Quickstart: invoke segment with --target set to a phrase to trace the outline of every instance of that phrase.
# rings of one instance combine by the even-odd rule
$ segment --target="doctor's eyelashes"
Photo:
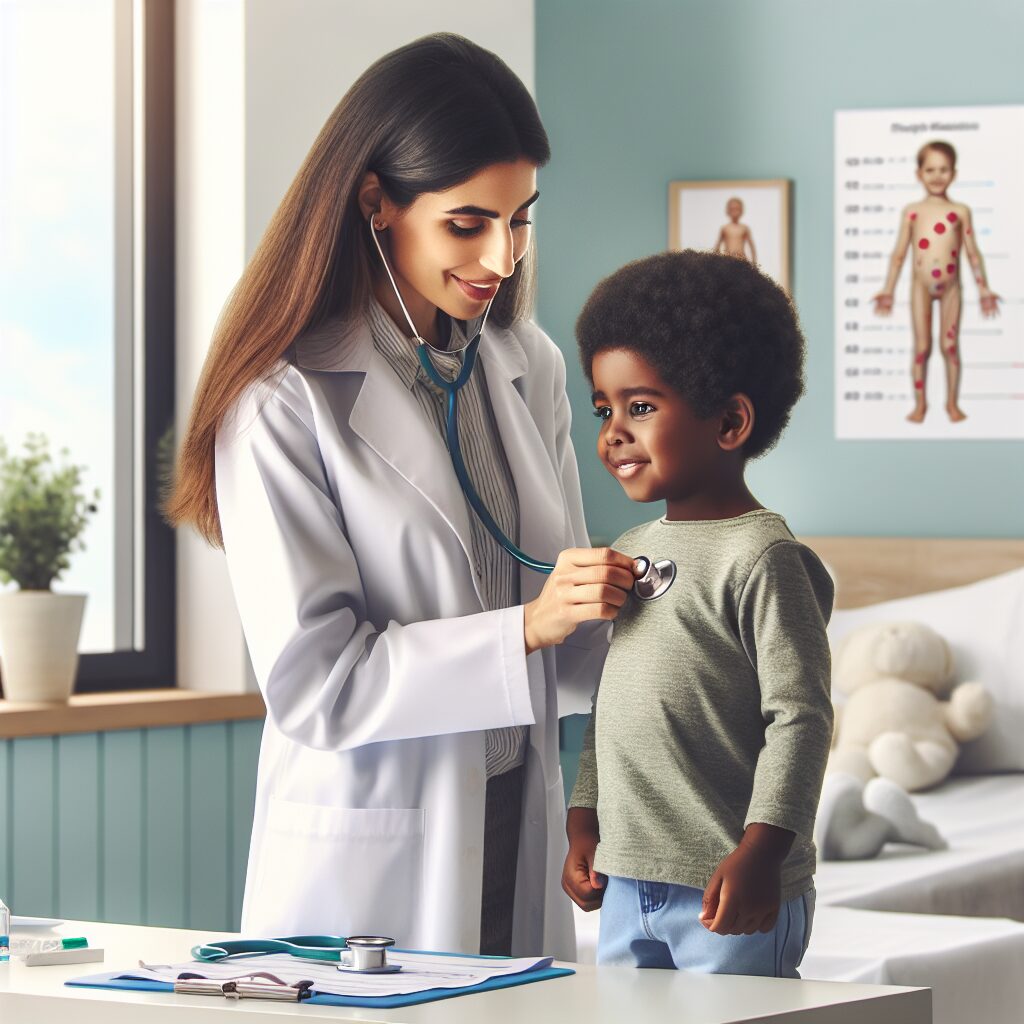
[[[465,228],[458,226],[454,221],[447,221],[446,224],[449,231],[457,237],[464,238],[474,237],[480,234],[484,228],[483,223],[472,228]],[[510,225],[513,230],[521,229],[532,225],[533,221],[524,219],[518,219],[510,222]]]

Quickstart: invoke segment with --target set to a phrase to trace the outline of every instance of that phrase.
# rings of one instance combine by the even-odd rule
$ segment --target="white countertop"
[[[229,934],[87,922],[68,922],[55,932],[23,932],[22,936],[83,935],[107,952],[104,963],[28,968],[18,959],[0,967],[0,1020],[5,1024],[174,1024],[220,1024],[232,1015],[245,1014],[246,1022],[280,1022],[297,1014],[308,1019],[406,1024],[501,1024],[526,1021],[530,1024],[620,1024],[624,1021],[680,1020],[690,1024],[737,1024],[768,1019],[776,1024],[931,1024],[930,990],[844,983],[698,975],[686,972],[566,965],[577,969],[577,975],[398,1009],[348,1008],[145,992],[65,987],[67,979],[135,966],[139,959],[162,963],[185,962],[192,946],[218,935],[226,939]]]

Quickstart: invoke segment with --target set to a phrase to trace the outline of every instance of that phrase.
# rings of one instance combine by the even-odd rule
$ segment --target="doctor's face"
[[[530,233],[529,207],[537,198],[535,165],[522,159],[512,163],[500,163],[484,168],[466,181],[444,192],[423,194],[402,211],[384,199],[380,208],[388,228],[382,235],[398,286],[416,321],[416,306],[422,319],[435,306],[457,319],[466,320],[481,316],[502,282],[513,274],[516,264],[529,247]]]

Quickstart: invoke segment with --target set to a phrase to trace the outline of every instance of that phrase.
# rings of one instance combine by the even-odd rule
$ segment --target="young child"
[[[756,251],[749,226],[740,222],[744,209],[744,204],[737,196],[729,199],[726,205],[726,213],[730,221],[721,228],[714,250],[717,253],[723,253],[740,258],[747,259],[747,248],[749,247],[749,262],[757,264]]]
[[[668,589],[649,602],[630,595],[619,614],[586,736],[567,821],[569,844],[562,887],[584,911],[603,905],[597,963],[796,978],[813,917],[814,821],[831,735],[830,658],[825,629],[832,609],[833,582],[817,557],[793,537],[781,515],[761,507],[744,482],[745,464],[775,445],[803,388],[804,341],[791,304],[779,287],[748,263],[728,256],[686,250],[664,253],[629,264],[600,283],[581,312],[576,333],[599,424],[598,455],[634,502],[666,502],[664,517],[627,531],[612,545],[620,551],[675,561],[678,573]]]
[[[947,192],[956,175],[956,152],[952,144],[936,140],[923,145],[917,155],[917,177],[927,192],[924,198],[904,208],[886,282],[873,300],[876,314],[886,316],[892,313],[895,286],[909,247],[913,246],[913,264],[911,274],[911,311],[914,345],[911,375],[916,405],[906,418],[911,422],[922,423],[926,413],[926,371],[932,348],[932,304],[939,304],[939,337],[946,368],[947,394],[946,412],[952,423],[967,419],[958,403],[961,374],[961,363],[958,340],[962,295],[959,271],[961,251],[965,250],[978,287],[982,314],[986,317],[997,315],[999,297],[989,289],[981,254],[974,234],[970,207],[950,200]]]

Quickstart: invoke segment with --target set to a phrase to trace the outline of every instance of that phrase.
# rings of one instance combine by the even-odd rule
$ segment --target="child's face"
[[[923,162],[917,173],[919,179],[929,193],[933,195],[944,195],[955,176],[955,170],[947,156],[940,151],[928,149],[925,154]]]
[[[596,450],[605,467],[619,482],[630,499],[637,502],[676,501],[692,496],[707,480],[720,455],[718,440],[719,418],[700,419],[687,401],[662,380],[656,370],[637,353],[622,348],[598,352],[592,364],[594,414],[601,420]]]
[[[744,208],[742,202],[737,199],[732,199],[727,203],[726,212],[728,217],[735,222],[742,216]]]

